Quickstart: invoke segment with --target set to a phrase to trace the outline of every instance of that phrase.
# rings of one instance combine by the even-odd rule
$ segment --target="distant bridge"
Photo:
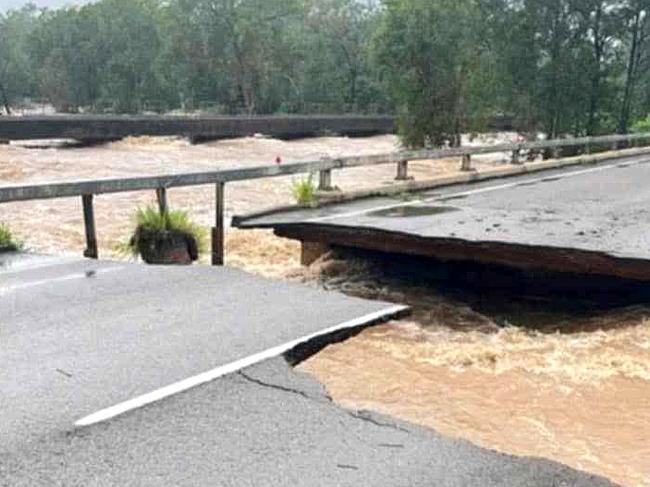
[[[0,140],[74,139],[83,142],[98,142],[116,140],[129,136],[184,136],[195,142],[243,137],[258,134],[283,139],[290,139],[331,134],[347,136],[365,136],[381,134],[393,134],[396,130],[395,118],[389,115],[377,116],[349,115],[287,116],[257,116],[251,117],[201,116],[197,117],[185,116],[56,115],[52,116],[0,117]],[[509,116],[495,116],[488,122],[487,129],[498,131],[513,129],[513,119]]]
[[[379,134],[389,134],[395,132],[395,122],[392,116],[268,116],[242,117],[118,116],[58,115],[56,116],[0,117],[0,140],[72,139],[84,142],[98,142],[118,139],[129,136],[184,136],[195,142],[241,137],[259,134],[285,139],[315,136],[329,133],[350,136],[365,136]]]

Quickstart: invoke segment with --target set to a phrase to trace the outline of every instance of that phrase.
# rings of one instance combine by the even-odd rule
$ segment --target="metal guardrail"
[[[86,238],[85,257],[98,258],[93,205],[94,195],[147,190],[155,190],[160,210],[167,211],[167,190],[172,188],[215,184],[215,225],[212,230],[212,265],[224,265],[224,192],[226,184],[239,181],[285,176],[303,173],[319,173],[319,190],[326,191],[331,190],[331,175],[333,170],[355,167],[389,164],[397,164],[397,180],[408,180],[408,161],[431,160],[455,157],[462,157],[461,169],[467,171],[472,169],[472,156],[508,152],[512,154],[511,163],[522,164],[520,156],[522,151],[550,150],[556,151],[564,147],[586,147],[584,152],[589,153],[602,147],[618,149],[622,143],[627,146],[650,144],[650,133],[617,135],[516,143],[487,146],[465,147],[432,150],[402,151],[394,153],[329,159],[246,168],[155,176],[66,181],[51,183],[8,185],[0,186],[0,203],[71,197],[82,197]]]

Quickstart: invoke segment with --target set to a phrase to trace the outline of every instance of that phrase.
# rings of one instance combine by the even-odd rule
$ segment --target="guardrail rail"
[[[387,164],[397,164],[396,180],[408,180],[408,161],[433,160],[454,157],[461,157],[461,169],[465,171],[472,170],[472,156],[499,153],[511,153],[511,164],[522,164],[521,155],[522,151],[550,150],[555,152],[565,147],[584,147],[583,153],[625,147],[650,145],[650,133],[636,134],[549,140],[484,146],[451,148],[430,150],[402,151],[386,154],[325,159],[287,164],[167,175],[87,180],[78,180],[49,183],[8,185],[0,186],[0,203],[72,197],[81,197],[82,201],[86,240],[85,257],[98,259],[98,253],[93,204],[94,195],[151,190],[155,191],[160,211],[167,211],[167,190],[173,188],[206,185],[215,185],[215,218],[212,230],[212,265],[224,265],[224,210],[225,184],[234,182],[291,175],[303,173],[319,173],[319,191],[332,190],[331,179],[332,171],[347,168]]]

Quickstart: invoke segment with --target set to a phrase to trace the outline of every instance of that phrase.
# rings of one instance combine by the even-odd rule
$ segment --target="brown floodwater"
[[[184,139],[171,137],[137,137],[97,146],[69,148],[55,146],[44,149],[41,141],[0,145],[0,184],[177,173],[274,164],[278,156],[283,163],[349,155],[363,155],[395,152],[398,147],[397,137],[385,135],[365,138],[327,137],[287,141],[252,137],[193,145]],[[83,250],[84,238],[81,202],[79,198],[0,205],[0,221],[8,224],[25,242],[28,248],[49,252],[70,252],[79,254]],[[154,192],[100,195],[95,200],[95,213],[100,255],[113,256],[116,245],[127,238],[131,229],[130,217],[136,207],[155,203]],[[267,237],[269,232],[259,232],[255,235],[234,230],[228,232],[226,246],[228,264],[250,268],[267,275],[276,275],[288,261],[295,262],[295,252],[284,252],[284,244]],[[293,202],[291,187],[296,176],[275,178],[229,184],[226,189],[226,217]],[[198,223],[208,226],[212,224],[214,207],[214,189],[210,186],[172,189],[168,193],[170,206],[187,210]],[[396,171],[394,164],[338,171],[333,174],[333,184],[343,189],[393,184]],[[437,161],[420,161],[410,165],[410,173],[417,179],[430,178],[459,172],[459,159]],[[492,167],[500,161],[487,160],[480,166]],[[296,245],[288,245],[294,251]]]
[[[417,280],[395,279],[363,261],[338,260],[329,256],[302,273],[304,279],[331,289],[339,289],[354,295],[409,304],[413,307],[412,317],[369,329],[343,343],[332,345],[298,366],[321,380],[334,400],[348,408],[373,410],[436,429],[443,434],[469,440],[473,443],[509,454],[550,458],[581,470],[603,475],[625,486],[650,487],[650,307],[639,303],[616,308],[553,298],[510,296],[477,289],[451,290]]]
[[[444,434],[464,438],[485,447],[518,455],[545,457],[607,477],[626,486],[650,487],[650,323],[650,308],[640,305],[612,308],[558,309],[553,299],[509,299],[496,295],[482,296],[478,291],[456,292],[406,278],[387,277],[366,262],[328,257],[303,270],[299,266],[299,245],[273,236],[269,231],[227,231],[227,263],[266,276],[294,280],[355,295],[410,304],[415,309],[412,317],[367,330],[344,343],[330,346],[298,367],[322,380],[334,399],[346,407],[375,410],[432,427]],[[97,177],[112,177],[273,164],[278,155],[285,162],[333,156],[391,152],[398,146],[394,136],[355,139],[333,137],[292,141],[252,138],[216,142],[195,146],[177,138],[137,138],[88,148],[28,148],[18,145],[0,146],[0,184]],[[59,200],[0,205],[0,222],[6,222],[33,250],[79,255],[84,244],[80,200]],[[113,257],[115,245],[129,236],[133,208],[155,201],[151,192],[97,197],[96,214],[101,256]],[[291,202],[291,177],[232,184],[226,191],[227,216]],[[170,205],[188,210],[197,222],[209,226],[213,217],[213,190],[209,187],[170,190]],[[334,183],[344,189],[393,183],[394,166],[351,169],[334,175]],[[458,172],[458,160],[411,163],[410,172],[419,180]],[[478,161],[479,168],[495,166],[499,160]]]

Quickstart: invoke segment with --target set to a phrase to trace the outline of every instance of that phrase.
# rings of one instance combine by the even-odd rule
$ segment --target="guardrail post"
[[[98,259],[98,254],[95,224],[93,204],[93,194],[88,194],[86,195],[82,195],[82,201],[83,207],[86,242],[86,248],[83,255],[87,258]]]
[[[219,181],[215,186],[215,227],[212,228],[212,266],[224,266],[224,237],[225,233],[224,224],[224,197],[225,183]]]
[[[464,154],[462,157],[461,171],[472,171],[471,155],[469,154]]]
[[[332,182],[331,173],[332,173],[331,169],[327,169],[319,171],[319,183],[318,190],[323,191],[332,191]]]
[[[395,179],[399,181],[409,180],[410,179],[408,175],[408,161],[406,160],[400,160],[397,164],[397,174]]]
[[[511,164],[515,165],[519,165],[521,164],[520,155],[520,150],[519,148],[512,151]]]
[[[157,190],[156,188],[156,193],[159,210],[161,215],[168,212],[168,204],[167,193],[165,188],[158,188]]]

